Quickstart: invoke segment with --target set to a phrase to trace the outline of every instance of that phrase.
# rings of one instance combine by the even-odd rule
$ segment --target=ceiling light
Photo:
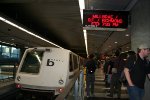
[[[116,44],[119,42],[114,42]]]
[[[84,0],[78,0],[79,2],[80,12],[81,18],[82,24],[83,22],[83,9],[85,9],[85,4]]]
[[[87,31],[85,30],[83,30],[85,43],[87,55],[88,55],[88,51],[87,38]]]
[[[85,9],[85,4],[84,0],[78,0],[79,2],[80,9]]]
[[[83,9],[85,9],[85,4],[84,0],[78,0],[79,2],[80,12],[81,18],[82,24],[83,22]],[[86,49],[87,56],[88,55],[88,51],[87,38],[87,31],[85,30],[83,30],[84,37]]]
[[[128,34],[124,35],[128,37],[130,35]]]
[[[25,46],[26,49],[30,47],[26,46]]]
[[[56,44],[54,44],[54,43],[47,40],[37,35],[36,34],[29,31],[25,29],[20,26],[19,26],[16,24],[0,16],[0,20],[6,23],[19,29],[35,37],[40,39],[53,45],[57,47],[62,48],[62,47]]]
[[[10,43],[2,41],[0,41],[1,43],[10,45],[15,46],[17,46],[13,43]]]

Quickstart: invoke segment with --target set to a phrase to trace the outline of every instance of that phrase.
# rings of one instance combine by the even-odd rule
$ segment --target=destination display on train
[[[129,12],[127,11],[112,11],[96,10],[83,10],[83,28],[87,30],[94,30],[109,29],[127,29],[128,25],[128,16]]]

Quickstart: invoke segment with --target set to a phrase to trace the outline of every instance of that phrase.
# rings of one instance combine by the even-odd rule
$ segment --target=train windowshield
[[[32,52],[28,52],[25,58],[21,68],[20,72],[31,73],[39,73],[39,70],[41,65],[42,59],[44,52],[45,51],[30,51]]]

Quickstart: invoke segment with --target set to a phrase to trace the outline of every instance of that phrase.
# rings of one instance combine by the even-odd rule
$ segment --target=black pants
[[[94,86],[95,78],[95,74],[87,74],[86,79],[86,88],[87,96],[90,96],[90,94],[93,95],[94,91]]]
[[[120,98],[121,94],[121,83],[119,79],[120,79],[120,76],[117,74],[113,74],[111,79],[110,88],[110,95],[113,96],[113,95],[116,91],[118,98]]]

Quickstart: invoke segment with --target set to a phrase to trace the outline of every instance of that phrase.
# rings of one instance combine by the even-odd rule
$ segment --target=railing
[[[84,100],[84,75],[83,71],[81,71],[77,73],[73,79],[64,90],[64,92],[58,96],[55,100]]]

